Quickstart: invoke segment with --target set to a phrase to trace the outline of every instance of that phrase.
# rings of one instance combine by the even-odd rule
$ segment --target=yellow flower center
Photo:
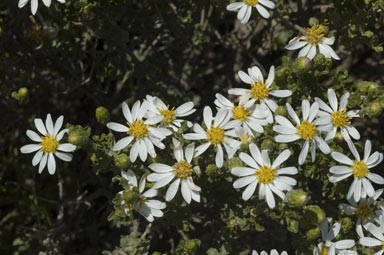
[[[277,175],[275,172],[275,169],[271,168],[267,166],[263,165],[260,169],[256,170],[255,174],[258,178],[258,182],[261,183],[267,184],[272,183]]]
[[[192,169],[192,165],[187,162],[184,160],[177,163],[173,166],[174,171],[174,175],[179,178],[185,179],[191,176],[193,171]]]
[[[355,177],[361,178],[366,176],[368,174],[369,170],[365,162],[363,161],[355,161],[355,163],[352,167],[352,173],[353,173]]]
[[[238,106],[234,107],[232,111],[233,115],[233,118],[238,120],[245,121],[247,118],[249,114],[249,111],[243,107],[241,106]]]
[[[42,142],[38,145],[40,145],[43,147],[39,150],[46,153],[51,153],[55,152],[59,144],[55,137],[49,135],[45,135],[47,136],[42,137]]]
[[[311,28],[307,28],[306,31],[306,39],[310,44],[315,45],[319,44],[324,36],[325,31],[325,27],[322,25],[314,24]]]
[[[147,136],[149,132],[148,131],[148,125],[144,124],[144,121],[140,120],[137,120],[132,123],[128,123],[129,128],[128,134],[129,134],[134,137],[138,140],[143,138]]]
[[[369,206],[368,204],[364,203],[359,203],[356,208],[356,215],[360,218],[364,220],[367,219],[369,219],[371,214],[374,210],[374,208]]]
[[[347,115],[346,114],[346,109],[342,111],[339,111],[341,110],[335,112],[331,114],[332,118],[332,122],[334,126],[338,128],[343,128],[347,126],[345,125],[352,123],[349,121],[353,118]]]
[[[249,140],[250,138],[251,140],[251,136],[250,135],[246,135],[241,138],[241,143],[243,144],[247,144]]]
[[[210,129],[206,132],[207,138],[208,141],[215,146],[218,144],[223,142],[224,138],[224,134],[225,132],[223,128],[217,127],[211,127],[211,129]]]
[[[328,255],[329,253],[329,247],[324,244],[322,245],[324,246],[322,246],[320,255]]]
[[[262,100],[266,98],[269,94],[270,88],[267,88],[266,84],[260,81],[260,80],[255,83],[251,84],[251,92],[250,90],[251,97],[257,100]]]
[[[255,7],[258,2],[258,0],[243,0],[243,2],[250,6]]]
[[[173,106],[172,110],[171,108],[170,110],[168,105],[167,108],[162,108],[164,109],[159,110],[160,114],[164,117],[162,121],[162,124],[168,125],[173,122],[172,121],[176,119],[175,112],[176,114],[176,111]]]
[[[309,141],[307,140],[312,140],[316,133],[317,129],[314,124],[311,123],[305,120],[297,127],[297,132],[301,137],[303,139]]]

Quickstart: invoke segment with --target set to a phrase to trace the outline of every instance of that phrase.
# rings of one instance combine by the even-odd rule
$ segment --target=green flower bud
[[[304,218],[308,223],[315,224],[320,224],[326,217],[325,213],[319,206],[315,205],[309,205],[304,207],[305,212],[304,213]]]
[[[285,106],[280,106],[276,109],[275,114],[276,115],[287,116],[287,110]]]
[[[273,141],[269,139],[265,139],[262,143],[261,145],[261,149],[263,150],[268,149],[272,149],[274,145],[274,142]]]
[[[295,189],[288,192],[287,191],[286,198],[286,202],[291,206],[296,207],[300,207],[305,206],[309,199],[308,193],[307,193],[301,189]]]
[[[242,167],[243,165],[242,161],[239,159],[241,158],[235,157],[232,158],[227,160],[227,164],[229,169],[231,169],[237,167]]]
[[[367,111],[369,115],[375,115],[379,114],[382,110],[381,104],[379,102],[375,101],[376,102],[371,103],[368,108]]]
[[[209,164],[207,167],[205,173],[206,171],[207,176],[212,177],[216,176],[219,170],[219,168],[214,164]]]
[[[325,59],[324,55],[320,54],[317,54],[313,60],[314,60],[314,64],[316,65],[320,65],[325,64]]]
[[[68,141],[68,142],[80,147],[84,147],[88,145],[89,145],[89,136],[86,131],[80,128],[75,127],[73,128],[69,128]]]
[[[319,237],[321,231],[320,230],[317,226],[316,228],[313,228],[307,231],[306,231],[305,235],[307,239],[308,240],[310,241],[316,239],[318,237]]]
[[[17,92],[15,91],[11,93],[12,98],[17,99],[20,104],[24,104],[28,102],[29,100],[29,92],[27,88],[23,87],[24,88],[20,88]]]
[[[340,220],[341,228],[344,233],[349,231],[353,226],[354,224],[352,222],[351,218],[347,217],[345,217]]]
[[[99,123],[105,125],[109,122],[110,118],[110,116],[109,112],[105,107],[99,106],[96,110],[96,118]]]
[[[129,190],[127,192],[126,190],[123,194],[123,199],[125,203],[132,203],[130,202],[134,201],[135,197],[136,197],[134,193],[135,192],[133,192]]]
[[[309,58],[305,57],[300,57],[295,60],[295,63],[298,69],[304,71],[308,70],[311,66],[311,60]]]
[[[192,251],[196,249],[200,246],[200,240],[196,239],[194,239],[186,241],[185,246],[186,249],[190,251]]]
[[[119,167],[123,168],[127,168],[129,166],[130,162],[129,156],[123,153],[124,154],[119,154],[115,159],[115,164]]]

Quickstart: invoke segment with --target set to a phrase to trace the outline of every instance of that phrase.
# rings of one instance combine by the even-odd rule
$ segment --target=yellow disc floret
[[[132,123],[128,123],[128,124],[130,128],[128,132],[128,134],[129,134],[134,137],[138,140],[143,138],[147,136],[149,132],[148,129],[148,125],[144,124],[144,121],[140,120],[137,120]]]
[[[235,106],[232,111],[233,114],[233,118],[239,120],[244,121],[248,118],[249,112],[248,110],[241,106]]]
[[[46,136],[42,137],[42,141],[39,145],[43,146],[42,147],[40,151],[48,153],[52,153],[55,152],[59,144],[59,143],[56,139],[56,138],[52,136],[47,134]]]
[[[243,2],[250,6],[255,7],[258,2],[258,0],[243,0]]]
[[[316,133],[317,129],[315,125],[305,120],[297,127],[297,132],[301,137],[303,139],[308,141],[313,139]]]
[[[160,114],[164,117],[162,121],[162,124],[168,125],[173,122],[172,121],[176,119],[175,113],[176,115],[176,111],[173,106],[170,110],[168,105],[167,107],[160,110],[159,109]]]
[[[339,111],[341,110],[335,112],[331,114],[332,118],[332,122],[335,127],[339,128],[343,128],[347,126],[347,124],[348,124],[352,123],[349,121],[353,118],[347,115],[346,114],[346,109],[342,111]]]
[[[258,182],[261,183],[268,184],[273,182],[277,175],[275,172],[275,169],[271,168],[267,166],[263,165],[260,169],[256,170],[255,174],[258,178]]]
[[[360,203],[356,206],[356,210],[355,212],[357,216],[363,220],[370,219],[371,215],[371,214],[374,210],[374,208],[369,206],[367,203],[362,203],[364,202]]]
[[[352,172],[355,177],[361,178],[366,176],[369,172],[369,170],[365,162],[363,161],[355,161],[355,163],[352,167]]]
[[[251,84],[251,92],[250,90],[251,97],[257,100],[262,100],[268,97],[269,93],[269,92],[271,89],[267,87],[265,83],[259,80],[256,82]]]
[[[315,45],[319,44],[324,36],[326,28],[322,25],[314,24],[311,28],[307,28],[306,31],[306,39],[310,44]]]
[[[185,179],[191,176],[193,171],[192,169],[192,165],[187,162],[187,161],[184,160],[177,163],[173,166],[174,171],[174,175],[179,178]]]
[[[207,138],[208,141],[215,146],[218,144],[222,143],[224,139],[224,133],[225,133],[224,129],[217,126],[218,127],[212,127],[206,132]]]
[[[320,255],[328,255],[329,253],[329,247],[324,244],[322,246]]]

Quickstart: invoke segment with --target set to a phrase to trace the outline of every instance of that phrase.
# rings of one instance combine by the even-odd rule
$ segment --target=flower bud
[[[239,159],[241,158],[235,157],[232,158],[227,160],[227,164],[229,169],[231,169],[235,167],[242,167],[243,165],[242,161]]]
[[[129,167],[127,166],[131,163],[130,162],[129,156],[123,153],[121,154],[119,154],[115,159],[115,164],[119,167],[124,168]]]
[[[305,57],[300,57],[295,60],[295,63],[298,69],[304,71],[308,70],[311,66],[311,60],[309,58]]]
[[[127,192],[126,190],[123,194],[123,199],[125,203],[131,203],[133,200],[134,202],[135,196],[134,192],[133,192],[129,190]]]
[[[309,197],[307,193],[301,189],[295,189],[288,192],[287,191],[286,198],[286,202],[291,206],[296,207],[300,207],[305,206],[309,199]]]
[[[351,218],[347,217],[343,217],[340,221],[342,231],[344,232],[348,232],[352,227],[354,224],[352,222]]]
[[[108,111],[105,107],[99,106],[96,110],[96,118],[99,123],[105,125],[109,122],[110,118],[110,115]]]
[[[379,102],[375,101],[376,102],[372,102],[369,106],[367,110],[368,114],[371,115],[375,115],[379,114],[382,110],[381,104]]]
[[[307,239],[308,240],[310,241],[316,239],[320,234],[320,229],[317,227],[311,229],[307,231],[306,231],[305,235]]]
[[[29,92],[27,88],[23,87],[24,88],[20,88],[17,92],[15,91],[11,93],[12,98],[17,99],[20,104],[24,104],[28,102],[29,100]]]
[[[304,218],[308,223],[315,224],[315,223],[320,224],[326,217],[325,213],[319,206],[315,205],[309,205],[304,207],[305,212],[304,213]]]
[[[276,109],[275,114],[276,115],[287,116],[287,110],[285,106],[280,106]]]
[[[73,126],[69,128],[68,141],[68,142],[80,147],[86,147],[88,144],[89,146],[89,136],[87,132],[80,126]]]
[[[274,144],[274,142],[273,141],[269,139],[265,139],[262,143],[261,145],[261,149],[263,150],[268,149],[272,149]]]
[[[197,239],[194,239],[186,241],[185,246],[187,250],[192,251],[196,249],[200,246],[200,240]]]

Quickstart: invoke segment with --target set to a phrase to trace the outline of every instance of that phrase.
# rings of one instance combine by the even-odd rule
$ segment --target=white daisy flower
[[[56,165],[55,156],[64,161],[68,162],[72,161],[72,155],[67,152],[72,152],[76,149],[75,145],[68,143],[60,143],[60,140],[63,138],[64,134],[68,132],[68,129],[64,129],[60,131],[63,123],[63,116],[60,116],[56,121],[54,125],[50,114],[46,116],[45,126],[42,120],[38,118],[34,120],[35,125],[37,129],[42,136],[31,130],[26,131],[27,136],[33,141],[39,144],[31,144],[25,145],[19,150],[23,153],[31,153],[37,151],[32,160],[32,165],[35,166],[39,164],[39,174],[42,172],[46,165],[48,166],[48,170],[49,174],[53,175],[56,169]]]
[[[157,189],[165,186],[173,181],[169,187],[166,193],[166,201],[171,201],[175,196],[181,183],[181,192],[184,199],[188,204],[193,200],[200,203],[200,194],[201,188],[194,184],[192,177],[193,169],[191,162],[193,157],[195,147],[194,144],[190,144],[186,147],[185,152],[185,158],[184,155],[183,149],[179,141],[173,138],[174,150],[174,155],[177,161],[177,163],[172,166],[167,165],[159,163],[154,163],[148,166],[154,172],[147,177],[148,181],[156,182],[152,188]]]
[[[267,107],[263,107],[260,105],[256,105],[254,104],[256,100],[252,99],[244,103],[240,102],[237,106],[229,100],[220,94],[218,92],[216,95],[215,105],[220,108],[224,108],[232,112],[232,116],[233,120],[227,123],[228,128],[234,128],[239,126],[243,126],[249,134],[253,134],[252,130],[253,131],[260,133],[264,132],[263,126],[267,125],[266,117],[268,116],[268,111]]]
[[[383,236],[384,230],[384,216],[380,216],[380,225],[378,228],[375,224],[369,223],[367,229],[374,237],[364,237],[360,238],[359,243],[364,246],[367,247],[372,247],[379,246],[380,248],[378,249],[381,249],[372,255],[382,255],[384,252],[384,234]]]
[[[274,249],[270,251],[270,255],[287,255],[289,254],[285,251],[284,251],[281,253],[280,253],[275,249]],[[268,252],[264,251],[261,251],[260,255],[268,255]],[[252,255],[259,255],[259,253],[257,251],[253,250],[252,253]]]
[[[150,222],[154,222],[154,217],[162,217],[163,215],[162,210],[166,208],[166,204],[158,200],[148,199],[155,197],[158,193],[158,191],[152,188],[144,192],[146,181],[145,175],[142,176],[140,181],[138,185],[136,176],[133,171],[129,170],[126,172],[122,171],[121,173],[122,177],[128,181],[128,184],[139,189],[141,196],[139,200],[133,203],[128,203],[122,200],[122,205],[125,205],[124,212],[125,210],[126,215],[129,215],[132,209],[138,212]],[[124,190],[119,193],[123,194]]]
[[[275,71],[274,66],[271,66],[267,80],[264,83],[264,79],[260,69],[256,66],[251,67],[253,68],[248,68],[248,74],[242,71],[239,71],[238,74],[240,78],[243,82],[251,85],[251,89],[238,88],[230,89],[227,93],[240,96],[240,101],[246,102],[250,99],[254,99],[262,104],[267,106],[270,110],[266,120],[270,123],[273,123],[273,116],[272,112],[275,112],[278,106],[274,100],[267,98],[271,95],[277,97],[288,97],[292,95],[292,91],[288,90],[272,90],[271,86],[274,80],[275,76]]]
[[[311,144],[311,154],[312,162],[314,162],[316,158],[316,146],[318,146],[323,153],[326,154],[330,153],[330,149],[327,143],[323,140],[318,131],[321,130],[315,120],[319,109],[319,105],[315,102],[311,106],[308,100],[302,100],[302,114],[303,120],[301,121],[289,103],[286,104],[286,107],[291,118],[295,121],[297,125],[296,127],[286,118],[282,116],[276,116],[275,119],[278,124],[273,127],[273,131],[281,133],[275,137],[275,141],[281,143],[286,143],[295,141],[301,139],[305,141],[302,147],[299,157],[298,161],[299,165],[303,164],[307,156],[309,149]]]
[[[284,200],[285,198],[284,190],[290,191],[296,184],[296,180],[290,177],[280,175],[293,175],[299,173],[296,167],[277,168],[288,159],[291,153],[288,149],[284,150],[275,160],[272,164],[268,155],[268,150],[264,150],[260,153],[259,148],[254,144],[250,144],[249,148],[252,156],[245,153],[241,152],[239,156],[244,163],[251,167],[238,167],[232,168],[231,173],[234,175],[241,177],[233,183],[233,187],[237,189],[247,186],[242,195],[242,199],[246,201],[252,196],[255,191],[258,183],[259,185],[259,200],[265,200],[270,208],[275,208],[275,200],[273,194],[274,193]]]
[[[355,117],[359,117],[358,110],[353,110],[347,111],[347,107],[349,95],[347,91],[341,98],[339,107],[338,102],[334,89],[328,89],[328,98],[331,108],[319,98],[314,98],[319,105],[321,109],[318,114],[320,117],[317,121],[318,125],[324,126],[323,130],[330,130],[325,139],[327,141],[332,140],[335,136],[338,128],[339,128],[344,139],[345,140],[351,140],[350,136],[358,141],[360,139],[360,135],[356,128],[351,125],[351,119]]]
[[[228,131],[228,135],[236,138],[240,139],[240,143],[238,143],[238,145],[231,150],[233,151],[229,154],[229,158],[232,158],[239,149],[240,149],[242,145],[246,145],[251,143],[253,138],[254,138],[254,135],[249,133],[248,130],[240,126],[235,127],[237,128]]]
[[[19,0],[18,4],[18,8],[22,8],[30,1],[31,3],[31,11],[33,15],[35,15],[37,11],[38,7],[38,0],[23,0]],[[51,0],[43,0],[43,2],[46,7],[50,7],[51,3]],[[56,0],[61,3],[65,3],[65,0]]]
[[[339,56],[335,52],[329,45],[334,45],[335,37],[328,37],[330,38],[325,37],[326,28],[322,25],[314,24],[311,28],[307,28],[304,36],[298,36],[290,40],[288,44],[285,48],[289,50],[294,50],[302,48],[299,53],[298,57],[308,57],[309,59],[313,59],[317,53],[317,46],[320,53],[324,55],[325,58],[332,58],[338,60],[340,60]]]
[[[364,158],[361,160],[360,156],[355,146],[351,140],[348,140],[347,143],[352,153],[356,160],[352,160],[347,156],[339,152],[332,152],[331,157],[338,162],[348,165],[349,166],[334,166],[329,169],[332,175],[330,178],[331,183],[337,182],[347,178],[352,175],[354,176],[354,180],[350,187],[347,195],[347,199],[351,199],[352,195],[355,202],[359,202],[361,198],[365,198],[366,196],[373,197],[375,196],[375,191],[370,181],[371,181],[377,184],[384,184],[384,178],[377,174],[371,173],[369,169],[373,168],[382,162],[383,158],[383,153],[376,152],[370,155],[371,151],[371,143],[368,139],[365,144],[364,154]]]
[[[229,11],[235,11],[239,10],[238,14],[237,15],[237,19],[241,21],[240,22],[244,24],[248,22],[250,18],[252,10],[252,7],[255,7],[261,16],[267,19],[271,16],[265,7],[272,9],[276,6],[275,5],[272,1],[266,0],[244,0],[241,2],[237,2],[227,5],[226,9]]]
[[[378,214],[375,209],[376,209],[374,203],[380,196],[383,192],[383,189],[381,189],[376,191],[374,196],[367,199],[365,198],[361,199],[357,204],[352,198],[347,201],[351,204],[340,203],[339,207],[347,216],[356,215],[357,219],[356,226],[356,232],[360,237],[364,237],[363,228],[367,230],[368,223],[374,223],[375,219]]]
[[[333,254],[340,255],[357,255],[357,252],[352,250],[345,250],[355,246],[355,241],[350,239],[336,241],[335,243],[331,241],[336,238],[340,231],[341,227],[340,223],[335,223],[332,228],[333,229],[328,230],[328,225],[331,221],[331,218],[327,218],[322,221],[320,225],[322,240],[314,250],[312,255],[335,255]]]
[[[196,146],[194,158],[198,156],[205,152],[210,146],[211,144],[217,149],[215,160],[216,164],[220,169],[223,165],[224,159],[224,155],[222,145],[223,145],[228,155],[233,155],[232,152],[233,148],[237,148],[240,142],[228,137],[227,124],[231,117],[232,113],[224,108],[218,110],[215,118],[213,118],[211,109],[209,106],[205,106],[203,114],[204,122],[206,127],[205,131],[200,125],[196,123],[193,128],[194,133],[183,134],[183,137],[188,140],[207,140],[207,142],[197,147]]]
[[[165,127],[169,127],[176,132],[180,128],[181,124],[184,120],[177,118],[181,117],[185,117],[190,115],[195,112],[194,106],[193,102],[187,102],[176,108],[170,106],[165,104],[160,98],[147,95],[147,99],[149,103],[149,107],[147,117],[162,116],[162,121],[161,119],[160,125]],[[188,121],[188,126],[191,127],[192,123]]]
[[[172,132],[165,128],[156,128],[151,126],[162,121],[163,116],[156,116],[143,120],[143,118],[146,114],[149,106],[149,103],[145,100],[141,105],[138,99],[133,106],[131,111],[125,101],[122,105],[122,108],[124,116],[127,121],[126,126],[118,123],[112,122],[107,123],[107,127],[114,131],[127,133],[129,136],[121,139],[111,148],[115,151],[121,150],[128,146],[134,139],[135,141],[130,151],[130,161],[134,163],[138,155],[142,162],[146,161],[148,153],[153,159],[157,156],[153,145],[161,149],[165,149],[165,145],[161,141],[167,136],[172,134]]]

